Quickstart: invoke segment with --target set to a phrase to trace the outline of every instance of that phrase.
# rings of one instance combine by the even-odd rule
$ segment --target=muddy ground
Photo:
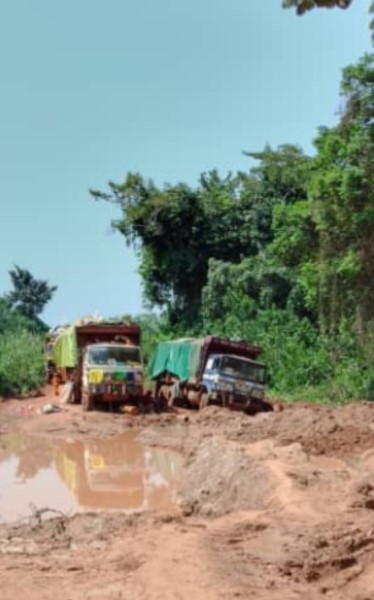
[[[55,399],[47,396],[33,400],[9,401],[0,404],[0,441],[13,434],[26,434],[53,444],[60,438],[75,441],[91,438],[108,438],[133,430],[145,446],[177,450],[183,463],[178,482],[177,501],[173,506],[129,514],[113,511],[89,512],[68,516],[63,514],[44,520],[45,515],[35,512],[21,522],[0,524],[0,599],[55,600],[157,600],[209,600],[243,598],[283,600],[324,598],[334,600],[373,600],[374,593],[374,405],[367,402],[332,408],[298,404],[277,406],[277,411],[251,417],[210,406],[198,413],[182,411],[175,414],[133,416],[101,411],[84,414],[79,406],[66,406],[62,413],[40,415],[39,408]]]

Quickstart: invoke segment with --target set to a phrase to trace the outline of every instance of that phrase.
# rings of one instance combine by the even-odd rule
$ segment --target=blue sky
[[[318,125],[333,125],[339,106],[339,83],[342,68],[370,50],[368,1],[356,0],[349,11],[318,10],[301,18],[281,8],[281,0],[67,0],[58,3],[47,0],[13,0],[2,4],[0,29],[0,294],[10,288],[8,271],[14,263],[29,269],[35,276],[48,279],[60,288],[42,317],[51,325],[97,311],[105,316],[142,312],[141,283],[137,271],[137,259],[119,234],[111,232],[110,221],[119,215],[115,207],[91,200],[88,188],[106,189],[107,180],[121,181],[128,171],[137,171],[159,183],[182,181],[194,184],[200,172],[217,167],[221,173],[250,166],[241,150],[261,150],[265,144],[297,143],[310,153]]]

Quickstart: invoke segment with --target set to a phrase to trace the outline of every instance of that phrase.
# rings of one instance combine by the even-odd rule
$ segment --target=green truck
[[[71,382],[73,388],[71,396],[75,402],[82,402],[84,410],[92,410],[97,402],[123,403],[136,404],[142,400],[144,392],[144,367],[140,345],[141,331],[138,325],[126,323],[112,323],[92,322],[83,324],[79,323],[65,329],[55,342],[53,346],[53,362],[63,382]]]
[[[243,341],[237,341],[215,336],[209,336],[202,338],[187,338],[162,342],[158,345],[149,365],[149,374],[155,384],[155,396],[157,401],[166,403],[170,406],[177,402],[201,408],[211,403],[220,405],[254,414],[260,411],[272,410],[272,405],[265,401],[265,389],[269,379],[268,369],[265,364],[258,362],[258,357],[261,353],[261,348]]]

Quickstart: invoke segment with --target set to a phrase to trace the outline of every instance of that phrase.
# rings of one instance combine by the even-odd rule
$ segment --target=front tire
[[[87,412],[88,411],[92,411],[94,407],[94,401],[93,397],[88,394],[83,392],[82,395],[82,402],[83,410]]]
[[[199,411],[200,410],[208,406],[209,402],[209,395],[207,392],[203,392],[200,397],[199,407]]]

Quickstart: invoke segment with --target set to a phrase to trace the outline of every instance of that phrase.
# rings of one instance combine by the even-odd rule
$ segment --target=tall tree
[[[290,145],[283,145],[274,150],[267,146],[263,152],[244,153],[258,161],[258,165],[252,168],[249,174],[241,174],[240,202],[248,218],[252,241],[256,246],[256,253],[245,253],[241,261],[236,263],[210,259],[207,283],[203,290],[203,315],[207,323],[223,319],[235,306],[242,311],[243,318],[252,319],[256,317],[257,311],[275,307],[283,309],[290,304],[299,316],[311,316],[312,312],[307,304],[300,274],[300,263],[312,254],[316,244],[314,229],[308,210],[307,197],[312,160],[297,147]]]
[[[43,310],[45,306],[52,298],[54,293],[57,289],[57,286],[50,286],[46,280],[36,280],[28,270],[23,269],[16,265],[9,273],[12,283],[14,289],[8,294],[7,299],[13,308],[17,309],[19,313],[32,320],[36,320]]]
[[[151,304],[167,308],[172,322],[185,324],[188,328],[198,323],[201,313],[202,291],[208,280],[209,260],[214,259],[220,263],[235,265],[250,257],[259,256],[273,239],[274,233],[272,228],[273,210],[276,205],[289,205],[306,198],[306,185],[309,174],[310,158],[306,157],[298,147],[285,145],[275,150],[266,147],[263,153],[250,153],[251,157],[258,160],[261,164],[248,172],[220,177],[216,170],[202,174],[197,187],[193,189],[185,184],[167,185],[160,189],[151,181],[146,181],[138,174],[128,174],[123,184],[109,183],[109,194],[91,190],[93,197],[117,203],[122,212],[122,217],[114,222],[114,227],[125,236],[126,241],[138,250],[146,300]],[[266,281],[266,290],[272,280],[277,290],[267,296],[276,298],[279,303],[280,278],[284,280],[284,274],[279,275],[277,266],[271,265],[261,273],[257,273],[254,277],[258,284]],[[229,273],[234,276],[237,270],[233,269]]]
[[[372,283],[374,276],[374,68],[374,54],[363,56],[357,65],[346,68],[343,74],[342,87],[344,106],[338,127],[321,129],[316,144],[318,152],[314,165],[314,172],[310,193],[312,208],[320,239],[319,274],[320,319],[322,328],[332,334],[343,317],[355,318],[358,329],[363,335],[374,318],[374,311],[372,299]]]
[[[201,301],[201,291],[206,282],[209,258],[239,262],[243,255],[257,252],[251,237],[250,217],[249,212],[244,210],[240,200],[241,179],[230,175],[220,179],[217,171],[201,175],[198,187],[194,189],[184,184],[168,185],[158,189],[152,181],[147,182],[138,174],[128,174],[123,184],[110,183],[110,194],[92,191],[94,198],[115,202],[122,209],[122,218],[114,222],[114,226],[138,251],[141,263],[140,272],[143,279],[145,298],[150,304],[166,307],[173,323],[182,321],[188,326],[194,325],[199,317]]]

